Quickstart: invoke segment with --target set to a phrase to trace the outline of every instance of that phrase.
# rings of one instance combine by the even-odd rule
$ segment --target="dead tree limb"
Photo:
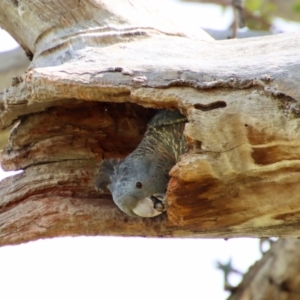
[[[275,299],[282,300],[288,299],[291,300],[295,300],[299,299],[300,291],[299,287],[300,285],[299,269],[300,263],[300,257],[299,253],[300,241],[297,239],[279,239],[262,258],[262,259],[255,263],[244,276],[243,280],[227,300],[251,299],[256,300],[271,300]]]
[[[0,25],[10,32],[33,60],[28,70],[7,90],[0,94],[1,106],[0,115],[2,128],[15,124],[8,147],[2,152],[2,166],[7,170],[25,170],[22,174],[4,181],[0,187],[1,203],[0,217],[2,245],[51,236],[90,234],[108,234],[121,235],[231,237],[242,236],[298,236],[300,211],[300,145],[299,130],[300,126],[299,85],[300,78],[299,33],[285,34],[242,40],[214,41],[203,32],[184,33],[166,20],[153,13],[148,1],[135,0],[115,2],[104,0],[86,2],[68,1],[68,5],[63,2],[1,2],[0,9],[7,14],[0,14]],[[149,108],[178,109],[188,117],[185,133],[191,149],[172,170],[168,191],[169,210],[166,216],[150,220],[130,219],[122,215],[104,194],[96,194],[92,185],[97,163],[107,157],[124,157],[137,146],[145,130],[147,121],[155,112]]]

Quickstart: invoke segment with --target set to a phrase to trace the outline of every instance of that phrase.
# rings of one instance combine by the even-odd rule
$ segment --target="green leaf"
[[[263,3],[263,0],[246,0],[245,2],[245,6],[249,11],[254,12],[259,11]]]
[[[295,4],[293,6],[293,10],[297,12],[300,12],[300,0],[296,0]]]

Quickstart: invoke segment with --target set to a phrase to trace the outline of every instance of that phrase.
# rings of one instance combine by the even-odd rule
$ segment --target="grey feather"
[[[187,122],[187,118],[177,110],[163,110],[155,115],[150,121],[148,124],[148,127],[154,127],[166,125],[170,125],[178,123]]]
[[[134,151],[122,161],[118,160],[104,160],[100,166],[96,182],[96,187],[102,189],[105,185],[111,191],[114,202],[121,210],[130,216],[152,217],[161,214],[166,208],[166,204],[164,198],[169,180],[169,171],[176,163],[180,159],[180,155],[184,153],[188,150],[187,144],[183,134],[184,126],[187,121],[186,117],[177,111],[162,110],[153,117],[148,124],[148,128],[143,139],[135,151]]]
[[[111,182],[111,175],[112,177],[115,171],[115,167],[121,163],[121,160],[117,159],[104,159],[99,165],[99,167],[95,182],[95,188],[98,190],[104,190]]]

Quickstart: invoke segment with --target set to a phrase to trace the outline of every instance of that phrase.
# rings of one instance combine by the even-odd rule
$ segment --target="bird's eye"
[[[142,183],[140,182],[136,182],[136,187],[140,189],[142,188]]]

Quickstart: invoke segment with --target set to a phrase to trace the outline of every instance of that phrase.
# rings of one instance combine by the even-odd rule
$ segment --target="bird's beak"
[[[164,206],[162,203],[159,199],[155,199],[155,201],[152,199],[151,198],[154,198],[153,196],[150,198],[150,197],[147,197],[139,201],[138,203],[132,211],[137,215],[141,217],[154,217],[160,215],[165,209],[164,210]]]

